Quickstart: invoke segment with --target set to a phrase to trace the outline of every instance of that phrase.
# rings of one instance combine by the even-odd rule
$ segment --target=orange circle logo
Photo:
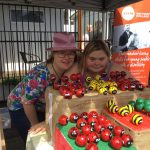
[[[133,8],[134,7],[128,6],[124,8],[122,12],[122,15],[123,19],[129,21],[133,19],[135,15],[135,12]]]

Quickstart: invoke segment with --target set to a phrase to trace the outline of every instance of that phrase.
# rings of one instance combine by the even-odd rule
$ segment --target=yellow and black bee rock
[[[101,76],[100,75],[96,75],[95,78],[97,81],[101,80]]]
[[[123,116],[127,116],[129,114],[129,110],[125,107],[127,106],[123,107],[121,107],[118,112],[119,114],[119,115]]]
[[[107,95],[108,93],[107,89],[105,87],[101,87],[103,88],[100,88],[98,92],[101,93],[99,94]]]
[[[98,82],[96,80],[92,80],[88,86],[89,91],[90,90],[94,90],[92,91],[96,90]]]
[[[130,114],[134,112],[134,107],[131,105],[129,104],[125,106],[129,111],[129,115]]]
[[[117,113],[119,109],[119,107],[118,106],[114,104],[115,105],[111,105],[109,108],[109,111],[112,113]]]
[[[143,117],[138,114],[135,114],[132,118],[132,123],[136,125],[140,125],[143,121]]]
[[[89,83],[91,82],[92,78],[89,76],[86,77],[86,82]]]
[[[109,109],[111,105],[115,105],[115,101],[113,100],[108,100],[106,103],[106,107]]]
[[[116,94],[117,92],[117,87],[113,86],[109,87],[109,93],[112,94]]]

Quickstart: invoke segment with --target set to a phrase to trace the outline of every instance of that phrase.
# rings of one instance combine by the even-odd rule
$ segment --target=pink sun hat
[[[65,32],[56,32],[55,34],[54,32],[53,40],[53,44],[52,48],[48,48],[47,50],[54,51],[62,51],[66,50],[75,51],[80,50],[82,49],[78,49],[76,46],[75,38],[73,33]]]

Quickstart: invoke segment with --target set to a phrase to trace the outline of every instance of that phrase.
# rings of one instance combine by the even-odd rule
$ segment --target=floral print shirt
[[[45,63],[41,63],[33,68],[25,77],[11,92],[8,97],[8,108],[11,110],[15,110],[22,109],[23,107],[22,103],[27,104],[35,104],[36,108],[37,109],[41,110],[45,110],[45,106],[44,97],[45,91],[47,87],[47,86],[51,86],[51,82],[48,81],[50,74],[50,73],[47,66],[46,67]]]

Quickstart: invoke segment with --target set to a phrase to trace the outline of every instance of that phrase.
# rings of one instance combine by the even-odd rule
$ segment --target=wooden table
[[[26,145],[26,150],[54,150],[52,146],[51,147],[51,143],[48,141],[48,137],[46,132],[42,132],[44,133],[39,133],[34,135],[32,134],[28,134]]]
[[[0,115],[0,150],[6,150],[6,148],[4,136],[2,123],[2,119]]]

